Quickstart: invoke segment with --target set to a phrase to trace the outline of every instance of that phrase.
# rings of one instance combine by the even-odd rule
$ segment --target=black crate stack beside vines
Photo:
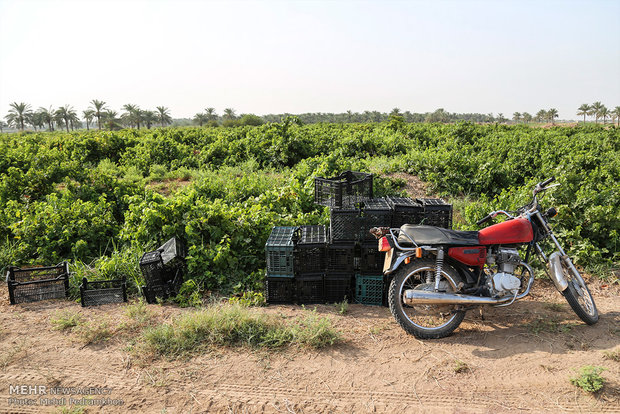
[[[374,227],[399,227],[405,224],[422,224],[452,228],[452,206],[439,199],[415,199],[391,196],[379,198],[373,198],[373,175],[348,171],[334,178],[315,178],[315,202],[330,208],[330,226],[304,225],[293,227],[274,227],[265,247],[267,263],[266,286],[267,303],[298,303],[303,304],[340,302],[345,300],[370,305],[386,305],[386,292],[389,279],[382,274],[385,252],[378,252],[378,242],[368,231]]]

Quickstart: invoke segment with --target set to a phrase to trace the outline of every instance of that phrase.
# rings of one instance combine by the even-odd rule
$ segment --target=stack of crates
[[[424,218],[422,224],[450,229],[452,228],[452,205],[447,203],[441,199],[433,199],[425,198],[416,200],[424,206]]]
[[[271,233],[265,245],[267,269],[266,280],[266,298],[268,303],[291,303],[295,301],[294,286],[294,243],[293,238],[298,227],[287,227],[279,226],[273,228]]]
[[[156,303],[157,298],[164,299],[177,295],[183,282],[183,276],[185,268],[185,253],[181,244],[176,238],[172,238],[154,251],[144,253],[140,260],[139,265],[145,281],[145,285],[141,287],[147,303]]]
[[[405,224],[420,224],[424,219],[424,206],[419,202],[410,198],[402,197],[388,196],[387,200],[392,210],[392,219],[391,228],[399,228]]]
[[[293,255],[294,261],[295,285],[295,298],[298,303],[320,303],[324,301],[325,295],[325,283],[327,264],[327,256],[326,252],[328,239],[327,231],[325,226],[317,225],[305,225],[298,228],[295,239],[296,242]]]
[[[329,178],[315,177],[315,203],[332,208],[340,209],[354,206],[372,197],[373,191],[373,175],[361,172],[346,171],[338,176]]]
[[[328,230],[323,226],[274,227],[266,244],[267,266],[267,303],[326,303],[339,302],[345,299],[368,305],[386,305],[386,293],[390,280],[382,274],[386,253],[378,251],[378,241],[369,231],[372,227],[387,227],[398,228],[405,224],[423,224],[452,228],[452,206],[439,199],[415,199],[391,196],[373,199],[372,174],[347,171],[335,178],[315,178],[315,203],[330,207],[330,222]]]

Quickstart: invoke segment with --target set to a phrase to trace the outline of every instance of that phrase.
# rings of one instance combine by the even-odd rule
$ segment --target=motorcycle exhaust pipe
[[[423,304],[437,304],[452,305],[456,304],[471,305],[494,305],[513,300],[513,297],[506,297],[497,299],[488,297],[481,297],[469,295],[437,292],[409,289],[404,291],[403,296],[403,302],[407,305],[411,306]]]
[[[500,298],[481,297],[477,296],[453,293],[437,292],[424,290],[408,289],[403,292],[403,302],[407,305],[411,306],[423,304],[431,304],[456,305],[460,304],[467,305],[496,305],[507,306],[516,300],[519,300],[528,295],[534,280],[534,272],[527,263],[521,262],[520,265],[525,267],[530,276],[524,291],[516,296],[507,296]]]

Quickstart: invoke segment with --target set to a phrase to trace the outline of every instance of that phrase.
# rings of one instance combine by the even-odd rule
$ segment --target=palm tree
[[[101,116],[103,121],[106,125],[108,129],[112,130],[113,129],[120,129],[121,127],[119,124],[120,120],[117,111],[112,110],[108,110],[101,114]]]
[[[552,108],[547,111],[547,115],[549,119],[552,123],[554,126],[554,119],[558,117],[558,113],[557,109],[553,108]]]
[[[225,119],[234,120],[236,116],[235,110],[232,108],[228,108],[224,109],[224,117]]]
[[[578,109],[577,115],[579,116],[583,115],[584,119],[584,124],[586,121],[586,115],[589,115],[591,108],[589,104],[582,104]]]
[[[92,100],[91,103],[93,107],[92,109],[94,110],[94,115],[97,119],[98,127],[98,129],[101,129],[101,119],[104,114],[104,113],[109,109],[105,106],[106,102],[97,100]]]
[[[212,121],[212,120],[216,121],[218,117],[217,112],[216,114],[215,108],[209,107],[205,109],[205,113],[207,117],[208,121]]]
[[[88,109],[83,111],[83,117],[86,121],[87,130],[89,130],[89,126],[95,116],[95,114],[94,110],[90,109]]]
[[[401,114],[400,108],[396,107],[392,109],[392,111],[388,114],[391,116],[400,116]]]
[[[535,118],[537,122],[541,122],[547,118],[547,112],[544,110],[542,109],[538,111],[535,117]]]
[[[10,104],[9,114],[4,118],[11,124],[23,131],[28,117],[32,114],[32,110],[30,105],[22,102],[21,103],[14,102]]]
[[[134,126],[135,121],[135,114],[138,109],[137,105],[130,104],[126,104],[122,107],[126,112],[121,115],[121,118],[130,128]]]
[[[157,116],[160,123],[162,127],[163,127],[168,124],[172,124],[172,119],[169,113],[169,109],[165,107],[161,106],[157,106],[159,107],[156,107],[157,111]]]
[[[611,115],[612,117],[618,121],[618,125],[620,128],[620,106],[617,106],[612,110]]]
[[[522,118],[522,116],[520,112],[514,112],[513,115],[513,119],[515,122],[519,122]]]
[[[69,119],[71,126],[71,130],[75,130],[77,128],[81,127],[82,124],[78,115],[76,111],[72,109],[69,114]]]
[[[50,106],[49,109],[48,109],[41,107],[36,111],[40,114],[42,121],[48,125],[48,129],[49,131],[53,131],[54,130],[53,126],[55,110]]]
[[[602,119],[603,117],[603,123],[605,124],[606,122],[606,118],[611,115],[608,109],[605,105],[602,105],[599,111],[599,115]]]
[[[208,115],[204,113],[198,113],[194,115],[193,121],[196,123],[201,127],[202,127],[204,123],[208,121]]]
[[[27,118],[27,122],[31,124],[36,132],[38,128],[43,129],[45,122],[43,115],[40,112],[36,111],[38,112],[31,113]]]
[[[66,128],[67,132],[69,132],[69,123],[73,124],[77,118],[77,115],[74,109],[70,105],[66,105],[63,107],[61,106],[55,113],[58,120],[63,120]]]
[[[526,112],[525,111],[522,115],[523,122],[524,121],[527,125],[527,123],[531,122],[532,118],[532,115]]]
[[[158,118],[156,113],[154,111],[150,110],[144,110],[146,111],[141,111],[141,116],[142,120],[146,125],[148,130],[149,129],[150,129],[152,125],[156,122]]]
[[[8,124],[3,121],[0,120],[0,133],[2,133],[4,128],[8,127]]]
[[[600,118],[600,112],[603,106],[603,105],[600,101],[596,101],[598,102],[593,103],[591,107],[591,112],[590,114],[595,116],[595,123],[598,123],[598,119]]]

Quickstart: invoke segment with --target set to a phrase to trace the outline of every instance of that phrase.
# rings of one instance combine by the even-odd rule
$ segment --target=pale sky
[[[219,114],[229,106],[239,113],[269,113],[336,112],[374,110],[388,112],[394,107],[415,112],[430,112],[442,107],[451,112],[501,113],[510,118],[515,111],[535,113],[540,109],[558,108],[560,119],[576,119],[578,105],[600,101],[610,109],[620,104],[620,0],[598,1],[225,1],[111,0],[0,0],[0,117],[4,117],[11,102],[27,102],[34,108],[70,104],[81,113],[92,99],[103,100],[120,113],[122,104],[131,103],[147,109],[166,105],[174,118],[188,117],[214,106]]]

